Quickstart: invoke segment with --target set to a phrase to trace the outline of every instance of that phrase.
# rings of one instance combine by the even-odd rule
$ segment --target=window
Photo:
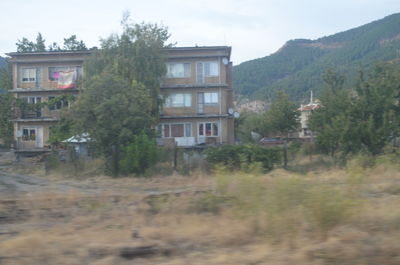
[[[219,71],[218,64],[219,66],[218,62],[204,62],[204,76],[209,77],[215,76],[219,76]]]
[[[43,98],[40,97],[21,97],[21,101],[22,100],[30,104],[36,104],[41,103],[41,99]]]
[[[22,140],[25,141],[35,141],[36,139],[36,129],[28,128],[24,128],[22,134]]]
[[[216,92],[206,92],[208,93],[204,93],[204,103],[207,104],[218,104],[218,94],[220,93]]]
[[[23,69],[22,70],[22,81],[25,82],[35,82],[36,80],[36,68],[25,68]]]
[[[184,125],[182,124],[171,124],[171,137],[183,137],[184,135]]]
[[[69,104],[68,100],[64,99],[60,99],[62,100],[59,100],[53,104],[49,104],[49,107],[48,105],[49,110],[58,110],[69,106]],[[55,97],[54,96],[50,96],[48,98],[48,102],[51,103],[49,102],[55,99]]]
[[[191,76],[191,64],[189,63],[168,63],[166,64],[167,70],[167,74],[166,76],[170,78],[186,78]]]
[[[219,135],[219,124],[216,122],[208,122],[204,123],[199,123],[198,126],[198,134],[199,136],[208,137],[214,137]]]
[[[192,135],[192,124],[190,123],[179,123],[175,124],[162,124],[161,127],[162,136],[163,138],[176,137],[191,137]]]
[[[168,96],[165,103],[165,107],[191,107],[192,95],[189,93],[185,94],[172,94]]]

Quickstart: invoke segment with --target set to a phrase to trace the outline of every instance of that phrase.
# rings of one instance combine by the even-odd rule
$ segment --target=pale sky
[[[99,0],[95,1],[75,0],[60,1],[48,0],[0,0],[0,56],[7,52],[16,51],[16,41],[25,37],[31,40],[35,40],[37,33],[41,32],[45,39],[47,45],[53,42],[63,43],[63,38],[74,34],[85,42],[88,47],[99,46],[99,39],[120,31],[120,22],[124,11],[130,11],[132,19],[136,22],[143,22],[159,23],[168,27],[171,34],[170,42],[176,42],[178,46],[206,46],[225,45],[232,46],[232,61],[236,65],[244,61],[263,57],[275,52],[289,40],[299,38],[314,39],[347,30],[382,18],[391,14],[400,12],[400,0],[233,0],[170,0],[166,1],[158,0]]]

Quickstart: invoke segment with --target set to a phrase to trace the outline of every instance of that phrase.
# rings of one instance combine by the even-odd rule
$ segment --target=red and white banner
[[[75,70],[71,70],[69,71],[59,71],[58,82],[58,89],[66,89],[75,88],[76,84],[76,75]]]

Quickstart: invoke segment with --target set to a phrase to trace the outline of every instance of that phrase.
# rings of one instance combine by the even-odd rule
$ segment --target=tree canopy
[[[399,104],[400,96],[400,66],[397,62],[377,64],[369,74],[360,73],[358,85],[350,89],[343,89],[343,76],[338,75],[337,73],[329,72],[325,78],[326,85],[320,98],[322,107],[314,111],[310,119],[310,125],[312,130],[317,133],[317,144],[324,151],[334,156],[338,153],[342,156],[353,153],[364,152],[374,155],[381,153],[387,145],[396,141],[399,135],[400,115],[400,108]]]
[[[17,47],[17,52],[36,52],[53,51],[76,50],[86,50],[88,49],[85,44],[82,40],[78,41],[76,35],[73,35],[68,38],[64,38],[64,42],[62,47],[55,42],[54,42],[46,48],[45,40],[40,32],[36,36],[36,41],[31,41],[24,37],[16,43]]]
[[[96,149],[106,158],[108,172],[114,175],[118,175],[123,147],[135,141],[137,135],[144,133],[154,141],[154,128],[158,121],[159,107],[161,102],[159,92],[159,79],[165,72],[164,55],[162,49],[169,37],[167,29],[156,24],[138,24],[129,22],[128,17],[122,21],[123,31],[121,35],[114,34],[107,38],[101,40],[101,49],[97,50],[85,64],[85,74],[83,82],[84,89],[69,115],[74,124],[75,132],[88,132]],[[127,163],[126,158],[122,164]]]

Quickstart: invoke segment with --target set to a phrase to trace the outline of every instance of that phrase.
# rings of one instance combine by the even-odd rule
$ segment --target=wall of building
[[[192,137],[196,137],[197,142],[205,140],[200,138],[206,138],[206,143],[213,143],[217,144],[224,143],[234,143],[233,118],[228,113],[228,109],[233,107],[232,82],[231,77],[232,63],[229,62],[230,54],[230,47],[193,47],[191,48],[172,48],[168,50],[168,55],[167,66],[169,63],[176,64],[174,63],[190,64],[190,73],[184,77],[172,78],[168,75],[161,81],[161,92],[165,99],[172,94],[191,94],[191,106],[177,106],[171,107],[166,104],[163,109],[160,123],[188,123],[192,124]],[[203,63],[210,62],[218,65],[218,76],[205,76],[203,82],[197,81],[197,69],[199,61]],[[219,125],[219,132],[218,136],[200,137],[198,130],[199,128],[199,123],[206,123],[213,123],[217,122]],[[218,103],[206,104],[202,104],[203,108],[202,112],[199,111],[199,93],[212,93],[214,92],[218,93]]]

